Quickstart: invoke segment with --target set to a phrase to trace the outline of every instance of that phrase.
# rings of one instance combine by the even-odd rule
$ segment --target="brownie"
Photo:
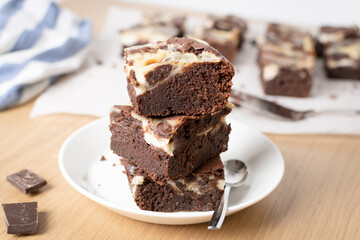
[[[130,189],[137,205],[140,209],[145,210],[165,212],[192,211],[212,211],[221,198],[224,190],[224,167],[219,157],[216,157],[206,162],[205,164],[186,176],[166,181],[162,185],[154,181],[140,168],[123,158],[121,161],[125,168],[128,179]]]
[[[347,27],[322,26],[319,30],[316,42],[316,51],[318,56],[323,56],[324,52],[325,49],[332,44],[342,42],[346,39],[349,39],[360,38],[360,31],[358,27],[354,25],[353,26]]]
[[[260,78],[265,94],[272,95],[277,95],[297,97],[305,97],[309,96],[312,84],[313,70],[315,62],[315,56],[313,43],[310,35],[297,29],[276,24],[270,24],[264,38],[258,42],[258,61],[260,69]]]
[[[225,118],[227,114],[231,112],[231,107],[226,107],[215,113],[198,116],[175,116],[164,118],[154,118],[144,117],[136,114],[132,106],[114,106],[110,113],[111,148],[114,153],[129,160],[132,163],[140,167],[155,181],[162,181],[172,179],[189,174],[208,160],[227,150],[227,146],[230,130],[230,125],[226,123]]]
[[[202,27],[197,29],[191,36],[204,40],[221,53],[230,61],[233,62],[235,59],[237,51],[241,48],[247,28],[246,22],[242,19],[235,16],[230,15],[224,16],[217,16],[211,15],[206,18],[205,24]]]
[[[324,55],[324,59],[325,67],[327,74],[329,78],[354,79],[360,79],[360,39],[347,39],[342,42],[333,44],[325,49]]]
[[[288,49],[294,51],[299,51],[308,53],[314,55],[315,53],[313,39],[311,35],[307,32],[303,31],[296,27],[274,23],[268,25],[265,35],[265,41],[270,44],[274,44],[276,46],[280,45],[284,49]]]
[[[144,16],[140,23],[132,27],[120,31],[121,38],[123,49],[133,46],[137,45],[141,45],[149,43],[155,43],[158,41],[164,41],[170,38],[177,37],[182,37],[184,33],[184,22],[185,18],[182,16],[173,16],[166,14],[156,13],[158,14],[148,14]]]
[[[125,49],[125,71],[127,75],[128,91],[131,101],[136,113],[146,116],[159,116],[164,117],[172,115],[198,115],[202,114],[213,113],[225,107],[227,103],[231,88],[234,71],[232,64],[215,49],[203,42],[187,38],[172,38],[165,41],[160,41],[155,44],[149,44],[141,46],[137,46]]]

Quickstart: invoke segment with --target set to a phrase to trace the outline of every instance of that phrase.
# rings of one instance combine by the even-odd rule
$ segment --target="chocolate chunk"
[[[146,79],[149,84],[152,85],[156,84],[159,81],[163,80],[168,77],[173,67],[171,64],[167,64],[165,65],[161,65],[157,67],[152,71],[148,72],[145,76]]]
[[[171,125],[165,121],[163,121],[158,124],[157,125],[155,131],[158,136],[163,137],[168,137],[172,134],[173,130]]]
[[[5,218],[5,224],[8,234],[30,234],[35,232],[37,228],[38,224],[38,206],[37,202],[24,202],[22,203],[16,203],[2,204],[4,212]]]
[[[21,171],[8,176],[7,177],[7,181],[22,192],[26,194],[29,193],[34,192],[38,190],[42,187],[46,185],[48,183],[43,178],[31,171],[27,169]]]

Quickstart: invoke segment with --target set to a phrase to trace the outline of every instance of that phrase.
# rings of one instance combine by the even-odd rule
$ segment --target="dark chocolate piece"
[[[187,211],[209,211],[214,210],[215,206],[220,200],[222,196],[224,188],[224,176],[223,165],[219,157],[212,158],[199,168],[186,176],[167,181],[161,184],[152,180],[142,169],[132,164],[127,159],[122,159],[121,161],[125,168],[128,179],[129,185],[136,203],[140,209],[154,211],[168,212]]]
[[[35,232],[37,228],[38,224],[38,206],[37,202],[24,202],[22,203],[16,203],[2,204],[3,209],[5,217],[5,224],[8,234],[30,234]]]
[[[29,193],[34,192],[38,190],[47,184],[46,180],[45,180],[41,177],[33,172],[27,169],[21,171],[8,176],[7,177],[7,181],[22,192],[26,194]]]
[[[358,27],[354,25],[355,26],[344,27],[322,26],[319,30],[319,31],[316,42],[316,51],[318,56],[323,56],[326,48],[335,43],[340,43],[347,39],[359,39],[360,37],[360,31]]]
[[[258,61],[260,68],[260,77],[263,87],[265,93],[271,95],[277,95],[297,97],[305,97],[309,96],[312,84],[313,70],[315,63],[315,57],[314,48],[311,35],[290,27],[276,24],[270,24],[265,37],[263,40],[258,42],[258,46],[259,50],[258,55]]]
[[[234,73],[234,69],[230,62],[221,55],[218,51],[206,44],[192,39],[184,38],[173,38],[162,42],[129,48],[125,49],[125,57],[126,61],[125,70],[127,74],[128,88],[128,92],[136,113],[145,116],[159,116],[164,117],[172,115],[198,115],[202,114],[213,113],[225,107],[228,101]]]
[[[327,74],[329,78],[346,79],[360,79],[360,39],[347,39],[342,42],[334,44],[326,48],[324,55],[324,59],[325,67]]]
[[[227,114],[231,111],[231,108],[227,107],[213,114],[208,114],[200,116],[176,116],[165,118],[154,118],[144,117],[136,114],[131,106],[114,106],[110,114],[111,145],[110,146],[114,153],[127,159],[134,164],[142,168],[154,181],[160,181],[172,179],[189,174],[208,160],[227,150],[227,146],[230,129],[230,125],[226,123],[225,118]]]

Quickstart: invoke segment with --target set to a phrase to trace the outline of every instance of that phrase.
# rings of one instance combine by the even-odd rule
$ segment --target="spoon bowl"
[[[224,167],[226,179],[225,185],[233,187],[237,187],[241,185],[246,181],[248,172],[247,167],[245,163],[239,160],[233,159],[232,159],[225,162],[225,169]]]

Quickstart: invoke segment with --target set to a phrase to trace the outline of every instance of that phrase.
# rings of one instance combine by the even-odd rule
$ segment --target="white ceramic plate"
[[[86,125],[75,132],[64,142],[59,155],[59,164],[61,172],[70,185],[82,194],[94,201],[122,215],[142,221],[163,224],[192,224],[210,221],[213,212],[186,212],[166,213],[140,210],[135,204],[128,185],[127,179],[118,157],[109,150],[110,140],[110,133],[108,127],[109,122],[107,118],[102,118]],[[229,150],[221,155],[223,161],[230,159],[240,159],[247,163],[249,174],[246,183],[240,187],[231,189],[229,207],[226,215],[232,214],[261,200],[273,191],[279,183],[283,175],[284,169],[284,162],[281,154],[277,147],[267,138],[263,135],[238,121],[230,120],[232,128],[229,144]],[[100,161],[102,154],[106,157],[106,161]]]

